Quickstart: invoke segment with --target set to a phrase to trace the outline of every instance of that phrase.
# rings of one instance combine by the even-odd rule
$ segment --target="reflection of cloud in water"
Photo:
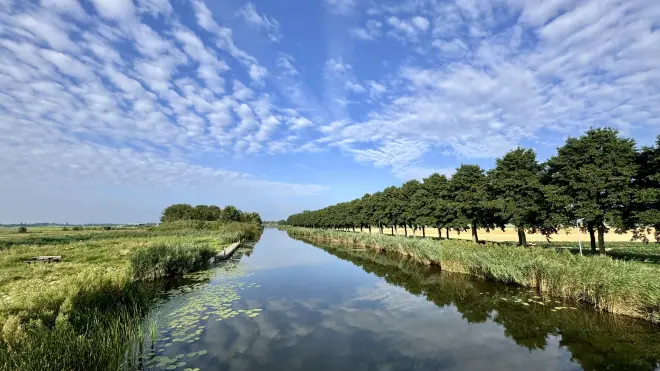
[[[387,370],[416,369],[471,370],[515,370],[519,369],[556,370],[581,369],[578,365],[570,361],[571,353],[559,346],[559,337],[549,337],[547,349],[530,351],[517,345],[505,336],[503,328],[490,320],[480,324],[468,324],[454,307],[439,308],[421,297],[416,297],[399,288],[381,282],[369,287],[361,287],[343,297],[341,302],[329,303],[319,299],[322,295],[310,299],[297,297],[295,301],[285,297],[265,299],[246,299],[247,307],[264,307],[264,312],[258,318],[239,318],[209,326],[203,340],[211,356],[195,367],[205,369],[252,370],[317,370],[370,369]]]
[[[264,230],[261,240],[256,245],[253,253],[248,257],[244,257],[241,262],[255,269],[269,269],[296,266],[302,266],[326,264],[333,263],[350,265],[317,248],[303,242],[291,239],[286,232],[270,228]]]

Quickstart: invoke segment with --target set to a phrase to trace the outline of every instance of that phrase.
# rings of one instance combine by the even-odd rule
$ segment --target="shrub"
[[[18,229],[18,233],[27,233],[27,228],[24,226],[20,226]]]
[[[103,226],[103,230],[111,230],[114,229],[110,226]]]
[[[69,228],[68,227],[64,227],[63,226],[62,231],[69,231]]]
[[[187,273],[208,268],[210,265],[210,261],[216,254],[215,250],[205,244],[194,244],[178,245],[156,244],[138,250],[131,256],[131,265],[134,277],[140,279],[155,279],[165,277],[172,277],[181,276]]]
[[[75,226],[71,228],[74,231],[82,231],[83,229],[83,227],[81,226]]]

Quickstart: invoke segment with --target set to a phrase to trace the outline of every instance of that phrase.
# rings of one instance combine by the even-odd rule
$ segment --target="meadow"
[[[254,223],[189,221],[168,223],[158,227],[105,230],[101,229],[65,230],[52,227],[28,229],[27,233],[17,233],[16,229],[0,229],[0,370],[85,370],[106,369],[123,370],[134,369],[140,363],[140,345],[143,340],[142,318],[163,284],[163,278],[178,276],[208,267],[210,258],[225,246],[236,241],[257,239],[261,232],[261,227]],[[62,262],[27,264],[23,262],[33,256],[62,256]]]
[[[354,233],[343,231],[289,227],[280,227],[293,236],[346,245],[350,248],[357,246],[391,252],[428,265],[439,265],[444,271],[468,274],[499,282],[533,288],[539,292],[582,302],[588,304],[597,310],[622,314],[645,319],[652,322],[660,323],[660,281],[658,277],[660,270],[657,265],[618,259],[603,255],[581,256],[567,249],[556,249],[514,246],[510,244],[492,243],[481,244],[460,240],[417,239],[377,234]]]

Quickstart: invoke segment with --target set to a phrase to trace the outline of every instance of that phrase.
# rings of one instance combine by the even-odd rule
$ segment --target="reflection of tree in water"
[[[374,251],[339,249],[329,245],[321,245],[323,249],[344,260],[350,261],[367,272],[375,274],[391,284],[402,287],[416,296],[423,296],[438,306],[455,306],[465,320],[471,323],[481,323],[491,320],[503,326],[506,335],[518,344],[531,350],[543,350],[547,345],[547,336],[561,336],[560,344],[571,352],[573,360],[587,370],[619,369],[656,370],[660,364],[660,329],[643,321],[586,310],[553,310],[554,304],[544,306],[535,304],[526,306],[514,301],[513,297],[534,296],[519,288],[494,284],[463,275],[445,273],[436,268],[430,268]]]

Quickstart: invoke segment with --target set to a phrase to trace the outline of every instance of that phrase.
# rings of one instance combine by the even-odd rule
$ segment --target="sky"
[[[444,0],[253,0],[0,0],[0,223],[39,222],[99,223],[157,221],[163,208],[174,203],[234,205],[243,210],[259,212],[265,220],[275,220],[303,210],[319,208],[437,172],[450,175],[461,163],[476,163],[488,170],[497,158],[519,145],[536,149],[540,160],[548,159],[569,136],[578,136],[591,127],[611,126],[640,145],[651,145],[660,131],[660,2],[656,0]]]

